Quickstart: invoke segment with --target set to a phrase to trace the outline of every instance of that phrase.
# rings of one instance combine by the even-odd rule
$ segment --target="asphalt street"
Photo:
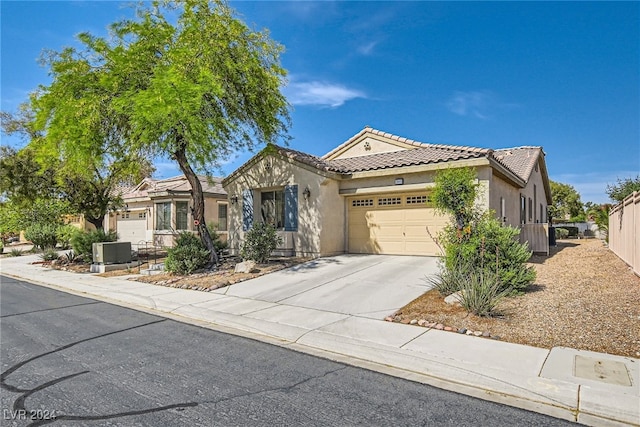
[[[280,347],[65,293],[5,277],[0,277],[0,333],[2,426],[46,425],[201,426],[259,426],[288,425],[349,426],[353,425],[384,426],[454,425],[459,426],[554,426],[575,424],[546,416],[474,398],[293,351]]]

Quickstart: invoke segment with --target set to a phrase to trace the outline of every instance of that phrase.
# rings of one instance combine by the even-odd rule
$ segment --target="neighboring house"
[[[539,240],[531,245],[534,251],[548,252],[547,221],[547,205],[552,204],[544,154],[542,147],[522,147],[498,150],[448,145],[425,144],[366,127],[362,131],[321,157],[273,145],[268,146],[222,181],[222,185],[229,195],[229,243],[232,253],[238,253],[246,231],[258,220],[275,225],[284,241],[277,251],[280,255],[321,256],[343,253],[438,255],[441,250],[433,239],[449,220],[437,213],[429,200],[436,172],[442,168],[467,166],[475,168],[481,185],[477,203],[481,207],[495,211],[505,224],[521,227],[527,241]]]
[[[108,229],[117,231],[119,241],[128,241],[132,243],[133,248],[146,245],[169,247],[173,246],[176,233],[183,231],[194,231],[194,227],[192,214],[191,187],[183,175],[177,177],[159,180],[147,178],[134,187],[122,190],[123,207],[110,215],[108,223]],[[206,224],[215,223],[222,240],[226,240],[227,230],[227,195],[222,187],[220,178],[213,178],[213,182],[209,182],[206,176],[199,176],[202,185],[205,199],[205,220]]]

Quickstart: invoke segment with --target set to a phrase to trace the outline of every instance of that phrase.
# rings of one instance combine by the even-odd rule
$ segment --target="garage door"
[[[350,253],[390,254],[399,255],[440,255],[440,250],[431,236],[435,237],[448,221],[446,217],[438,214],[429,202],[429,193],[407,193],[401,194],[362,196],[348,198],[348,247]]]
[[[117,232],[119,241],[127,241],[135,245],[142,241],[146,241],[146,228],[147,230],[146,221],[147,223],[145,211],[140,213],[136,212],[120,213],[117,220]]]

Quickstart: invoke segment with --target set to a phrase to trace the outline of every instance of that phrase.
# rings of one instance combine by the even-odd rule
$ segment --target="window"
[[[156,211],[156,225],[155,230],[171,230],[171,202],[165,202],[163,203],[155,203]]]
[[[388,197],[384,198],[379,198],[378,201],[378,205],[380,206],[395,205],[400,205],[401,203],[401,198],[399,197]]]
[[[506,202],[504,198],[502,196],[500,199],[500,220],[504,222],[506,222]]]
[[[520,198],[520,223],[525,225],[526,221],[526,200],[525,196],[521,195]]]
[[[407,205],[418,204],[425,204],[431,202],[430,197],[429,197],[425,195],[420,195],[422,196],[407,196],[406,199],[406,203]]]
[[[176,204],[176,230],[188,230],[188,202],[177,201]]]
[[[352,206],[354,207],[373,206],[373,199],[355,199],[357,200],[352,200]]]
[[[227,231],[227,204],[223,203],[219,203],[221,204],[218,204],[218,230],[221,231]]]
[[[533,190],[534,191],[533,198],[533,206],[534,218],[534,222],[538,223],[538,218],[536,214],[535,206],[537,203],[537,188],[535,184],[534,183]],[[540,222],[542,220],[541,216],[540,218]]]
[[[533,217],[533,206],[532,199],[530,198],[528,198],[529,208],[528,213],[529,211],[529,215],[528,217],[530,222],[532,221]]]
[[[138,216],[139,219],[145,219],[146,217],[146,212],[141,212],[143,213],[139,213]]]
[[[277,229],[284,229],[284,190],[275,190],[273,191],[269,191],[261,192],[261,204],[260,204],[263,223],[264,222],[271,225]]]

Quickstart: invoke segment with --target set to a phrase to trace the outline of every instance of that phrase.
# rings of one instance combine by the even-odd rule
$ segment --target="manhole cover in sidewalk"
[[[631,380],[627,369],[624,363],[613,361],[601,360],[594,358],[576,355],[574,366],[574,376],[594,380],[616,385],[631,386]]]

